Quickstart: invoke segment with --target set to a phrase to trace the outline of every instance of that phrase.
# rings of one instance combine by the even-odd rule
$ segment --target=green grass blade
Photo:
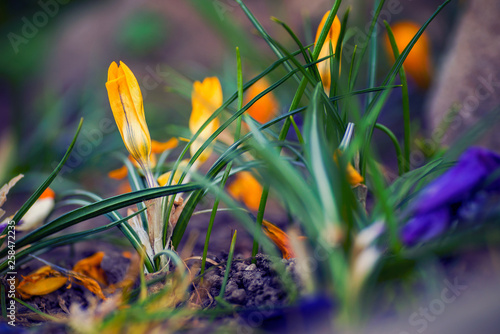
[[[394,133],[388,128],[380,123],[376,123],[375,128],[379,129],[380,130],[386,134],[392,142],[395,148],[396,153],[398,162],[398,166],[399,176],[403,175],[404,171],[404,158],[402,154],[401,148],[399,144],[398,140]]]
[[[338,213],[335,204],[335,199],[331,182],[331,176],[335,170],[333,163],[333,151],[330,157],[325,150],[328,147],[325,145],[326,141],[323,125],[324,127],[324,110],[321,97],[322,85],[318,83],[315,89],[312,100],[306,113],[306,118],[304,127],[305,131],[306,157],[308,161],[308,167],[311,173],[315,186],[318,190],[318,194],[324,211],[324,222],[338,222]]]
[[[378,26],[379,25],[375,24],[371,33],[369,43],[370,43],[369,48],[368,76],[368,87],[372,87],[375,86],[377,67],[378,36]],[[367,108],[370,102],[373,97],[373,93],[369,93],[367,96],[365,108]],[[375,0],[374,5],[374,11],[378,10],[380,4],[380,0]]]
[[[341,3],[341,0],[336,0],[330,11],[329,15],[326,20],[317,42],[313,50],[312,57],[313,61],[314,60],[318,59],[319,55],[324,44],[327,36],[336,16]]]
[[[215,218],[217,213],[220,200],[219,196],[216,196],[212,210],[208,227],[203,251],[201,268],[200,271],[200,275],[203,275],[205,271],[206,261],[212,228],[213,228]],[[237,68],[237,73],[238,109],[241,109],[243,105],[243,83],[242,66],[240,53],[238,48],[236,48]],[[220,187],[222,191],[223,190],[231,171],[232,167],[232,160],[227,166],[222,178]],[[234,140],[236,141],[240,138],[241,124],[241,117],[239,117],[237,121],[237,127],[234,136]],[[201,280],[203,283],[203,276]]]
[[[132,191],[136,191],[146,189],[143,181],[139,175],[137,170],[129,159],[126,158],[122,160],[128,171],[127,175],[130,186]],[[146,212],[142,211],[142,209],[147,208],[143,202],[136,203],[138,209],[141,210],[141,220],[144,230],[149,234],[149,226]]]
[[[303,56],[306,63],[310,63],[313,61],[312,60],[307,53],[304,46],[300,40],[293,31],[287,24],[280,20],[275,17],[271,17],[271,20],[281,25],[288,33],[300,49],[301,53]]]
[[[81,208],[76,209],[57,218],[25,236],[17,241],[16,246],[19,248],[38,241],[43,238],[78,223],[118,209],[150,199],[175,194],[181,192],[187,192],[201,188],[199,184],[190,183],[189,184],[172,186],[161,187],[143,190],[116,196],[97,202]],[[0,257],[5,257],[7,250],[4,248],[0,253]]]
[[[73,148],[75,144],[83,123],[83,117],[80,121],[73,139],[65,154],[59,163],[54,170],[49,176],[37,189],[23,205],[17,212],[14,216],[12,220],[17,224],[24,215],[36,201],[40,196],[56,177],[69,157]],[[8,232],[6,228],[0,235],[4,235]],[[2,245],[5,238],[0,241],[0,248]]]
[[[351,83],[351,91],[354,86],[358,77],[359,72],[363,60],[365,55],[368,48],[368,41],[363,45],[359,45],[359,51],[356,63],[354,66],[353,76],[352,77],[353,79]],[[379,0],[379,4],[373,16],[367,36],[372,36],[376,26],[381,11],[385,3],[385,0]]]
[[[402,87],[403,118],[404,130],[404,160],[402,161],[404,173],[410,171],[410,151],[411,137],[410,130],[411,132],[410,121],[410,112],[409,97],[408,86],[404,66],[402,66],[399,71],[399,76],[401,81]],[[387,21],[384,21],[391,46],[394,55],[394,59],[398,59],[400,55],[396,41],[391,28]]]
[[[221,288],[218,296],[221,300],[223,298],[227,284],[229,277],[229,276],[231,269],[232,262],[234,254],[235,247],[237,235],[237,230],[235,230],[232,239],[228,256],[225,273]]]
[[[138,211],[133,214],[110,223],[99,227],[80,232],[69,234],[62,236],[39,241],[29,245],[29,246],[16,253],[16,260],[21,260],[27,256],[33,253],[46,248],[52,248],[64,245],[71,244],[82,241],[87,237],[91,235],[103,232],[121,224],[125,222],[131,218],[141,213],[143,211]],[[4,261],[0,266],[0,272],[7,270],[8,265],[8,261]],[[151,266],[150,262],[145,264],[147,266]],[[154,269],[151,267],[147,269],[152,271]]]
[[[370,169],[371,178],[373,186],[373,191],[376,197],[378,205],[381,205],[385,217],[384,221],[388,227],[389,233],[389,241],[390,249],[396,254],[401,248],[401,243],[398,234],[398,226],[395,214],[395,209],[390,204],[388,188],[384,182],[384,178],[378,167],[374,158],[369,155],[366,160]],[[374,217],[373,221],[379,217]]]

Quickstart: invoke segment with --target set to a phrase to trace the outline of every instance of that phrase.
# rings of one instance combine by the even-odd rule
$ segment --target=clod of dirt
[[[250,260],[241,260],[235,259],[232,264],[224,295],[224,299],[228,302],[246,307],[270,305],[268,306],[274,306],[278,304],[283,305],[287,304],[287,294],[278,273],[272,267],[272,262],[269,256],[258,254],[256,257],[256,263],[252,264]],[[204,281],[204,285],[212,297],[218,296],[222,285],[226,268],[224,264],[218,267],[211,267],[205,275]],[[290,274],[297,285],[300,286],[298,278],[294,270],[294,260],[278,260],[283,262],[286,272]],[[212,301],[207,298],[201,306],[206,307],[215,305]]]

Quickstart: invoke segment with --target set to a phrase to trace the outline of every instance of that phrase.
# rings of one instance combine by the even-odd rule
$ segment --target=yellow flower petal
[[[146,122],[144,112],[142,96],[137,80],[129,68],[121,61],[119,67],[114,61],[110,66],[108,72],[108,79],[106,86],[111,107],[114,117],[123,140],[126,147],[129,152],[142,168],[147,168],[151,151],[151,141],[149,131]]]
[[[208,77],[210,78],[205,78],[203,82],[196,81],[193,85],[192,97],[192,110],[189,122],[189,128],[192,134],[195,134],[209,117],[221,106],[223,102],[222,87],[217,77]],[[194,155],[199,148],[203,145],[204,141],[210,137],[216,130],[219,126],[219,121],[216,117],[202,132],[195,142],[191,145],[190,149],[191,155]],[[207,160],[212,150],[209,146],[201,155],[198,160],[202,163]]]
[[[252,210],[258,210],[262,193],[263,187],[255,178],[249,171],[244,171],[237,174],[235,180],[229,185],[227,189],[231,196],[237,200],[243,201],[248,208]]]
[[[29,298],[36,295],[45,295],[57,290],[63,286],[68,280],[68,278],[63,276],[58,271],[54,270],[49,266],[44,266],[29,275],[24,277],[17,287],[17,292],[25,299]]]
[[[125,165],[120,168],[113,170],[108,173],[108,177],[113,179],[120,180],[126,177],[128,173],[128,170],[126,166]]]
[[[170,150],[178,146],[178,139],[176,138],[172,138],[166,142],[162,143],[155,140],[152,140],[152,153],[157,154],[161,153],[165,151]]]
[[[293,251],[290,240],[287,234],[282,230],[273,224],[265,220],[263,220],[262,224],[262,228],[264,232],[273,242],[281,251],[284,259],[290,259],[295,257],[294,251]]]
[[[420,88],[427,88],[430,82],[432,74],[432,68],[430,52],[430,42],[427,34],[424,32],[413,47],[404,63],[404,67],[406,71],[415,81]],[[392,26],[392,29],[398,50],[401,53],[418,31],[420,27],[414,23],[409,21],[403,21]],[[394,58],[392,48],[388,36],[386,36],[385,46],[388,53],[393,60]]]
[[[261,123],[265,123],[271,120],[278,112],[279,104],[273,93],[269,92],[254,103],[246,112],[257,121]],[[269,82],[264,78],[262,78],[248,88],[247,93],[245,97],[244,103],[247,104],[248,103],[259,94],[270,86]]]
[[[337,15],[333,22],[323,45],[320,52],[318,59],[326,57],[330,55],[330,44],[334,53],[335,51],[338,39],[340,35],[341,23]],[[330,93],[331,79],[330,59],[327,59],[317,64],[318,71],[319,71],[324,88],[328,95],[329,91]],[[323,17],[318,28],[315,40],[315,44],[316,44],[330,12],[329,10]]]
[[[101,263],[103,258],[105,254],[104,252],[98,252],[93,255],[89,257],[82,259],[75,264],[73,268],[73,271],[78,273],[89,277],[104,285],[107,285],[107,280],[106,275],[104,271],[101,267]]]
[[[365,180],[363,178],[356,169],[349,163],[347,164],[346,173],[347,179],[349,183],[353,186],[357,185]],[[334,157],[334,161],[338,164],[338,155],[342,154],[341,153],[338,149],[334,154],[333,159]]]
[[[179,165],[174,176],[172,181],[172,185],[177,185],[184,170],[186,168],[188,164],[188,160],[182,160]],[[163,174],[159,177],[157,181],[160,186],[163,186],[167,185],[169,179],[171,174],[171,171],[170,171]]]
[[[355,168],[349,163],[347,166],[347,178],[349,183],[353,186],[363,182],[364,180],[363,178]]]

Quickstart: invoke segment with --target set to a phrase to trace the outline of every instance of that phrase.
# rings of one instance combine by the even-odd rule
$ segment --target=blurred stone
[[[427,109],[427,117],[430,124],[432,141],[434,145],[442,144],[449,145],[454,142],[489,112],[500,105],[500,21],[497,16],[500,11],[500,2],[493,0],[470,0],[458,27],[451,48],[443,60],[438,80],[432,89],[429,105]],[[480,143],[490,148],[497,148],[500,143],[500,137],[497,133],[499,128],[497,124],[485,135]],[[456,112],[450,115],[450,111],[456,107]]]

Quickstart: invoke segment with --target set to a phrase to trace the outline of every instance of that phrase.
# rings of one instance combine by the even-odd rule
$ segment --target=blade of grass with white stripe
[[[312,100],[306,113],[306,117],[304,129],[305,138],[305,146],[306,157],[308,161],[308,167],[311,171],[312,177],[318,190],[319,199],[322,204],[323,210],[323,217],[325,226],[333,222],[339,222],[339,218],[333,191],[333,186],[331,183],[331,176],[335,169],[333,165],[333,157],[328,157],[324,151],[326,142],[324,131],[324,109],[321,97],[322,85],[318,84],[315,89]]]
[[[146,188],[143,181],[137,172],[137,169],[133,165],[131,161],[127,158],[123,159],[123,161],[128,171],[127,175],[130,186],[133,191],[142,190]],[[141,210],[141,220],[144,229],[149,236],[149,226],[146,212],[142,211],[146,206],[142,201],[136,204],[138,209]]]

